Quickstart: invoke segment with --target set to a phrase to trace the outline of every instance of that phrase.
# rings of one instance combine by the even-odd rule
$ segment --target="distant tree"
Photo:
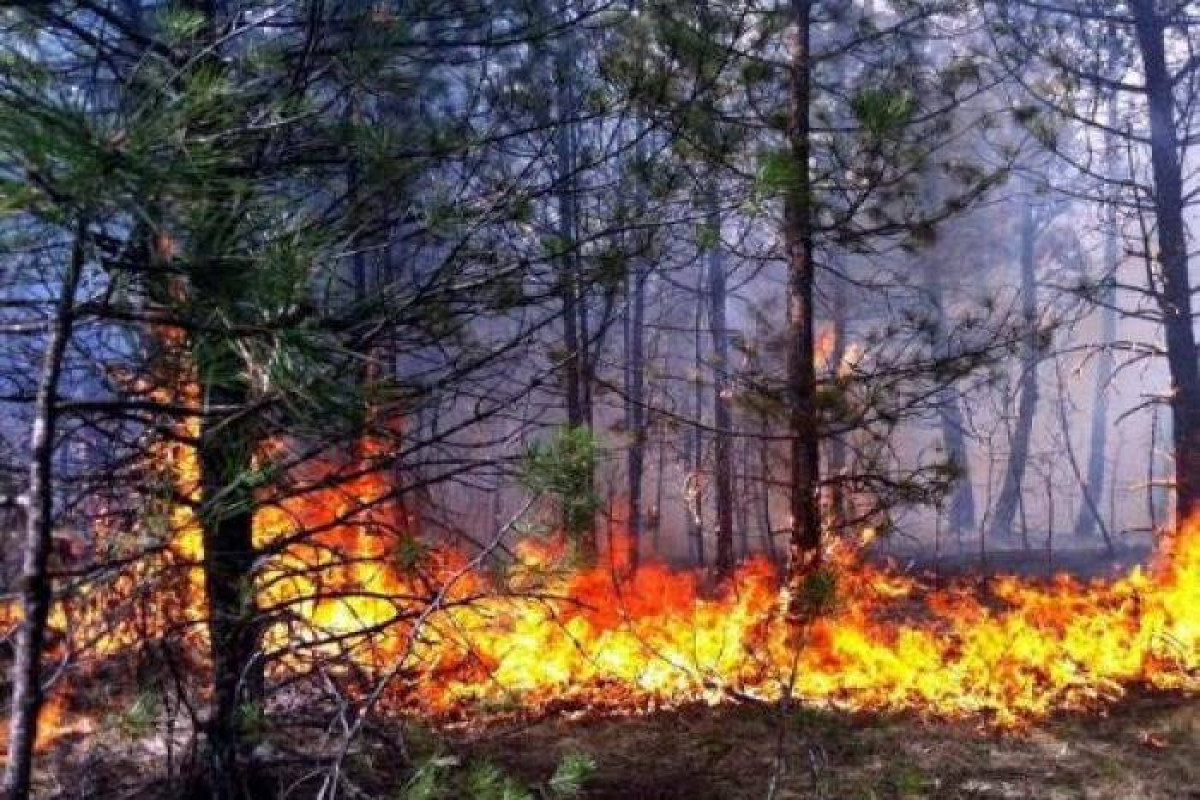
[[[790,556],[793,576],[817,568],[821,542],[822,442],[874,416],[866,410],[856,423],[843,405],[843,420],[834,420],[839,390],[817,358],[817,327],[826,310],[821,307],[823,263],[837,252],[865,253],[895,245],[960,211],[996,181],[997,172],[953,170],[938,161],[939,148],[968,122],[950,119],[968,97],[979,91],[980,77],[952,56],[933,67],[915,45],[932,19],[952,20],[953,6],[939,3],[900,3],[880,12],[863,5],[797,1],[785,4],[735,4],[704,2],[657,8],[659,82],[644,103],[658,109],[677,133],[682,157],[713,163],[726,216],[774,226],[778,235],[755,256],[782,266],[787,333],[782,336],[783,375],[755,388],[769,393],[782,420],[787,447]],[[940,205],[915,202],[921,175],[943,170],[949,175]],[[906,413],[919,413],[915,402]],[[714,422],[714,436],[724,427]]]
[[[1151,0],[1062,4],[1016,0],[981,3],[1000,58],[1030,100],[1029,114],[1035,117],[1047,148],[1096,184],[1095,200],[1112,203],[1118,193],[1121,205],[1150,217],[1158,254],[1144,253],[1150,267],[1145,285],[1123,287],[1153,300],[1165,345],[1163,353],[1170,374],[1177,515],[1189,516],[1200,503],[1200,373],[1195,335],[1186,215],[1191,203],[1183,154],[1196,132],[1190,108],[1194,107],[1195,77],[1200,63],[1188,54],[1197,23],[1196,4],[1185,0],[1164,3]],[[1112,171],[1112,158],[1091,158],[1095,149],[1113,149],[1128,153],[1131,170]],[[1022,78],[1031,59],[1057,79],[1034,83]],[[1066,124],[1080,126],[1079,136],[1058,135]],[[1115,105],[1115,118],[1104,109]]]

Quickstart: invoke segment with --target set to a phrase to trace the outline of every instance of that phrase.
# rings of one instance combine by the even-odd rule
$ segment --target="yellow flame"
[[[261,571],[259,604],[275,620],[263,639],[279,675],[304,673],[319,664],[339,675],[398,676],[386,696],[388,707],[447,715],[513,705],[534,709],[564,702],[629,710],[726,697],[732,692],[771,700],[789,689],[807,700],[849,709],[918,711],[945,717],[976,716],[999,725],[1015,725],[1063,709],[1093,709],[1135,687],[1200,691],[1200,520],[1188,521],[1165,545],[1156,566],[1110,581],[996,579],[986,598],[968,582],[938,589],[859,561],[848,543],[833,543],[827,560],[837,576],[838,601],[833,612],[798,633],[778,613],[778,579],[766,561],[751,560],[717,591],[707,588],[702,574],[650,562],[631,574],[620,564],[568,570],[571,549],[560,540],[522,542],[507,570],[472,568],[469,554],[446,547],[420,546],[405,512],[390,500],[390,485],[376,473],[326,463],[303,478],[327,487],[264,505],[254,521],[259,545],[295,539]],[[201,535],[189,508],[183,503],[168,510],[177,535],[169,549],[102,587],[60,602],[52,620],[76,648],[103,656],[136,646],[149,634],[184,630],[202,662],[203,585],[198,576]],[[196,462],[189,448],[173,444],[165,456],[185,496],[195,492]],[[113,626],[108,609],[119,600],[141,609],[136,619]],[[175,591],[145,594],[150,576]],[[618,545],[609,560],[622,561]]]

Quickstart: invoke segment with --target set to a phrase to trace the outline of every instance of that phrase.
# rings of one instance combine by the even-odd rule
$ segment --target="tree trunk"
[[[1106,229],[1104,246],[1103,283],[1100,292],[1100,349],[1095,362],[1095,386],[1090,428],[1090,449],[1080,505],[1077,511],[1073,534],[1078,537],[1093,538],[1101,524],[1099,509],[1103,504],[1106,459],[1109,392],[1113,378],[1114,361],[1112,347],[1116,334],[1115,285],[1118,262],[1118,239],[1116,206],[1110,202],[1105,212]],[[1114,137],[1110,132],[1107,144],[1110,175],[1116,175],[1117,149]],[[1116,128],[1115,102],[1110,102],[1108,121],[1110,128]]]
[[[555,48],[553,56],[554,109],[555,169],[553,194],[557,205],[558,246],[561,250],[558,267],[559,292],[561,296],[565,355],[564,374],[566,389],[567,423],[572,429],[591,426],[590,400],[587,377],[587,319],[580,286],[578,245],[577,146],[574,120],[576,105],[573,39],[564,35]],[[587,563],[594,560],[597,550],[595,526],[591,524],[580,533],[580,554]],[[568,0],[562,0],[557,8],[565,20],[569,12]]]
[[[772,564],[779,564],[779,555],[776,549],[771,511],[771,490],[772,478],[769,414],[764,409],[759,415],[759,467],[761,474],[761,486],[760,509],[763,546]]]
[[[948,524],[958,538],[976,527],[976,509],[961,408],[956,393],[948,388],[942,393],[947,396],[939,406],[939,417],[944,445],[948,456],[957,472],[948,507]]]
[[[751,465],[752,453],[750,441],[742,437],[739,442],[739,466],[736,483],[739,489],[739,501],[734,504],[737,515],[736,523],[738,534],[738,553],[740,558],[745,559],[750,557],[752,548],[750,540],[751,520],[751,499],[754,495],[754,484]]]
[[[652,535],[651,544],[653,552],[657,556],[661,551],[661,537],[663,525],[663,507],[666,467],[667,463],[666,458],[667,449],[660,429],[658,439],[658,457],[655,478],[655,489],[652,519]]]
[[[827,477],[829,481],[826,492],[828,529],[836,536],[845,533],[848,523],[845,484],[848,462],[848,451],[845,441],[839,436],[832,436],[828,439],[827,454]],[[845,287],[839,279],[832,290],[832,318],[831,322],[832,340],[828,358],[828,370],[835,379],[847,352],[847,328]]]
[[[53,591],[48,569],[54,519],[53,459],[57,426],[57,398],[66,349],[72,334],[75,316],[75,300],[85,261],[85,225],[81,222],[76,232],[69,263],[61,287],[38,379],[30,443],[31,453],[23,562],[19,590],[23,616],[18,632],[12,668],[12,694],[7,768],[4,777],[4,796],[10,800],[23,800],[29,796],[34,747],[36,741],[39,713],[44,699],[42,681],[42,654]]]
[[[691,377],[693,386],[692,407],[692,417],[694,421],[685,444],[685,463],[688,473],[685,495],[687,536],[692,545],[697,565],[704,567],[706,560],[703,526],[703,482],[701,477],[703,460],[703,384],[700,378],[703,358],[701,332],[704,303],[704,294],[700,285],[696,288],[696,304],[693,322],[694,352],[693,373]],[[702,276],[697,280],[703,284]]]
[[[628,533],[630,540],[630,570],[636,570],[639,561],[641,540],[643,533],[643,484],[646,436],[644,385],[644,318],[647,271],[640,266],[632,271],[629,282],[629,307],[627,311],[626,363],[625,367],[626,387],[626,425],[630,443],[627,455],[628,505],[629,510]]]
[[[712,367],[714,433],[714,476],[716,527],[716,549],[714,566],[718,577],[728,576],[734,568],[732,438],[731,388],[728,352],[728,333],[726,323],[726,279],[724,255],[720,245],[720,231],[721,221],[715,180],[711,179],[705,188],[706,224],[715,240],[705,255],[708,277],[709,328],[713,348]]]
[[[1020,284],[1023,324],[1026,328],[1020,362],[1019,399],[1007,463],[988,537],[992,541],[1011,537],[1015,518],[1021,501],[1024,476],[1030,455],[1029,450],[1038,399],[1038,363],[1040,359],[1040,334],[1037,327],[1037,300],[1035,262],[1036,232],[1032,202],[1027,199],[1023,206],[1020,239]],[[1022,530],[1023,538],[1028,533]]]
[[[582,382],[582,356],[579,320],[576,254],[576,228],[577,212],[574,180],[575,160],[573,132],[568,121],[572,113],[573,103],[572,87],[569,79],[571,71],[570,56],[564,43],[559,44],[555,62],[556,108],[554,193],[557,206],[559,246],[560,250],[559,277],[563,312],[567,420],[570,427],[581,427],[585,422]]]
[[[211,792],[212,800],[233,800],[247,796],[246,786],[243,717],[257,709],[262,699],[262,665],[259,656],[259,621],[254,582],[253,510],[254,498],[245,478],[252,467],[254,440],[244,422],[245,391],[225,383],[204,386],[204,417],[199,438],[200,488],[200,516],[203,540],[205,589],[208,602],[210,643],[213,674],[213,702],[208,727]]]
[[[1162,282],[1157,298],[1162,313],[1168,364],[1170,375],[1177,520],[1181,521],[1200,509],[1200,376],[1193,322],[1189,264],[1185,227],[1181,166],[1174,105],[1173,84],[1166,62],[1165,45],[1165,28],[1157,0],[1138,0],[1132,4],[1139,47],[1142,56],[1151,130],[1151,160],[1154,183],[1154,201]]]
[[[790,438],[790,529],[788,561],[789,596],[794,599],[804,579],[820,563],[819,458],[819,433],[816,406],[816,388],[814,354],[814,287],[812,186],[810,172],[810,95],[811,91],[810,36],[812,0],[791,0],[791,7],[795,29],[790,64],[790,112],[786,134],[790,158],[790,178],[785,197],[784,237],[787,263],[787,301],[788,321],[787,380],[788,431]]]
[[[968,454],[959,397],[953,387],[947,386],[938,392],[937,411],[943,444],[947,458],[955,467],[957,474],[950,495],[947,518],[948,525],[957,538],[961,538],[962,534],[975,528],[976,520],[975,499],[970,477]],[[945,315],[943,287],[936,267],[927,261],[924,268],[925,287],[929,295],[931,308],[935,351],[939,357],[946,357],[950,355],[943,341],[945,334]]]

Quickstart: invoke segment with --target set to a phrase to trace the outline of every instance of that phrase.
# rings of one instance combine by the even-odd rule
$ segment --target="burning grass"
[[[1114,581],[1079,582],[1063,576],[1047,584],[1000,578],[986,601],[967,583],[933,591],[911,579],[864,565],[845,547],[834,547],[829,556],[837,582],[835,609],[798,635],[779,615],[775,576],[765,563],[747,563],[729,585],[710,596],[701,591],[698,575],[651,565],[619,581],[610,569],[592,569],[561,578],[543,593],[558,600],[491,599],[435,622],[417,648],[427,669],[416,686],[418,702],[429,710],[442,711],[484,703],[534,705],[574,698],[580,703],[651,708],[687,701],[717,701],[732,694],[770,700],[780,697],[794,677],[794,693],[806,700],[848,710],[917,711],[950,718],[980,717],[1000,725],[1013,725],[1063,709],[1093,709],[1120,697],[1129,685],[1194,691],[1200,684],[1200,525],[1183,528],[1161,566]],[[526,555],[521,563],[541,563],[541,554]]]
[[[630,572],[619,537],[599,565],[579,568],[562,538],[524,537],[502,558],[500,535],[479,553],[421,542],[379,473],[343,463],[294,476],[287,495],[266,503],[256,517],[256,540],[263,552],[258,601],[265,623],[263,641],[276,691],[269,708],[284,711],[318,696],[358,711],[439,719],[535,718],[578,709],[630,715],[733,700],[768,704],[786,695],[801,698],[807,707],[847,713],[908,714],[998,728],[1025,727],[1063,710],[1100,713],[1133,690],[1200,691],[1200,520],[1189,522],[1163,544],[1156,565],[1115,580],[997,578],[982,595],[976,582],[935,587],[860,560],[856,543],[834,542],[827,552],[833,606],[799,630],[781,618],[777,576],[766,561],[749,561],[725,584],[713,588],[702,573],[649,562]],[[61,734],[91,731],[93,723],[66,710],[73,680],[86,683],[88,670],[159,641],[180,656],[174,670],[203,675],[206,648],[198,526],[186,504],[172,504],[160,512],[172,531],[168,545],[61,599],[54,613],[59,655],[71,663],[46,718],[41,744],[49,747]],[[181,447],[167,455],[181,493],[194,492],[194,458]]]
[[[714,703],[733,698],[775,700],[794,682],[794,694],[811,703],[851,711],[915,711],[935,717],[976,719],[1000,726],[1016,726],[1059,710],[1095,710],[1122,697],[1129,687],[1196,691],[1200,684],[1200,525],[1189,524],[1172,540],[1159,565],[1114,581],[996,579],[986,599],[974,583],[931,589],[916,580],[861,563],[845,544],[830,549],[830,565],[837,578],[836,605],[799,634],[780,617],[776,577],[766,562],[748,562],[727,585],[708,591],[700,574],[652,564],[626,575],[620,561],[582,570],[567,569],[568,549],[559,540],[527,540],[517,547],[515,563],[493,571],[454,551],[426,550],[401,565],[385,539],[339,529],[320,551],[328,561],[309,560],[290,549],[291,570],[270,581],[274,594],[264,594],[266,612],[282,619],[265,637],[281,682],[318,673],[343,677],[348,695],[361,697],[378,687],[381,707],[448,718],[517,711],[532,715],[569,707],[638,712],[694,702]],[[108,637],[91,631],[84,640],[111,654],[137,636],[126,629]],[[171,607],[199,619],[198,597]]]

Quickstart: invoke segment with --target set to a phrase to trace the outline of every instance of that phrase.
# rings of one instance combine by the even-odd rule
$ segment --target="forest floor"
[[[464,767],[488,764],[535,790],[532,797],[553,796],[542,791],[566,754],[585,753],[596,765],[578,800],[767,800],[768,786],[782,762],[776,800],[1187,800],[1200,797],[1200,700],[1159,694],[1129,698],[1103,714],[1062,716],[1018,732],[998,732],[970,722],[931,721],[910,715],[882,716],[793,708],[787,717],[782,752],[779,747],[779,709],[755,705],[696,706],[635,716],[556,716],[534,720],[479,723],[437,729],[393,721],[365,737],[346,765],[362,798],[398,799],[411,773],[393,744],[403,736],[408,757]],[[39,796],[61,800],[136,798],[180,800],[194,796],[177,781],[162,781],[163,743],[149,728],[136,735],[109,718],[84,734],[65,736],[40,759]],[[302,800],[315,796],[316,781],[303,779],[321,772],[312,744],[322,738],[318,730],[299,726],[276,738],[273,797],[290,785],[289,799]],[[419,796],[450,800],[473,800],[460,788]]]
[[[1021,732],[988,732],[971,723],[936,722],[905,716],[852,715],[801,708],[790,713],[784,747],[786,769],[779,782],[778,800],[887,800],[894,799],[1181,800],[1200,797],[1200,701],[1159,696],[1129,699],[1102,716],[1070,716],[1048,721]],[[691,708],[639,717],[592,720],[550,719],[505,730],[492,729],[460,741],[461,746],[531,781],[544,778],[566,751],[588,752],[598,768],[585,796],[595,800],[763,800],[777,765],[779,718],[776,708],[726,706]]]

